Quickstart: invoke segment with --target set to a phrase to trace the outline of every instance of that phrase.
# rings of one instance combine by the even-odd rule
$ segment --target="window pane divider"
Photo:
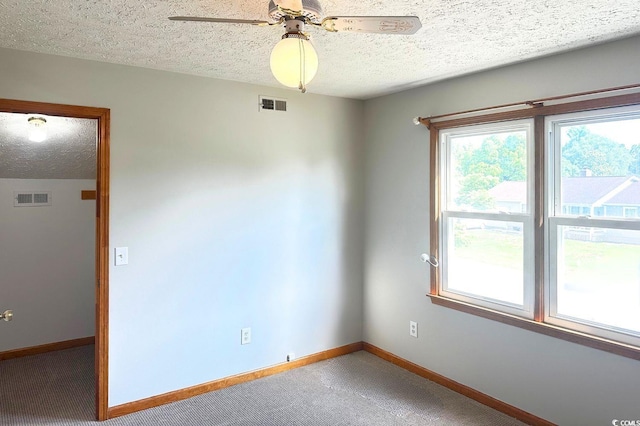
[[[442,214],[444,219],[449,218],[459,218],[478,219],[502,221],[513,222],[524,222],[530,219],[531,216],[527,214],[509,213],[505,212],[497,213],[477,212],[455,211],[443,211]]]
[[[539,115],[534,117],[534,151],[533,155],[534,167],[534,202],[533,206],[534,218],[533,230],[534,242],[534,321],[541,322],[545,319],[545,288],[544,284],[545,278],[545,267],[544,263],[545,257],[544,219],[545,211],[545,177],[546,173],[545,150],[546,145],[545,140],[545,118]]]
[[[621,219],[606,219],[596,218],[574,217],[561,217],[555,216],[553,217],[549,217],[549,223],[551,227],[562,226],[585,227],[605,228],[629,230],[635,230],[640,231],[640,221],[620,218]]]

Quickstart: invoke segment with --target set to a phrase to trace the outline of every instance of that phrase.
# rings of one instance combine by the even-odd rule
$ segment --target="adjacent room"
[[[107,2],[26,0],[0,2],[0,418],[2,424],[188,424],[337,424],[386,425],[485,424],[632,425],[640,416],[640,11],[636,0],[567,2],[404,0],[347,2],[335,0],[150,1],[114,0]]]

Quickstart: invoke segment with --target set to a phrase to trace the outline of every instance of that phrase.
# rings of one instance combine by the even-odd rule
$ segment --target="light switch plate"
[[[115,250],[115,266],[127,265],[128,263],[128,247],[116,247]]]

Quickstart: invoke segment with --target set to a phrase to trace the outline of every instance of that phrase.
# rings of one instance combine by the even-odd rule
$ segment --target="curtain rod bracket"
[[[427,127],[428,130],[430,127],[431,122],[429,118],[417,117],[416,116],[413,120],[413,122],[416,126],[421,124]]]

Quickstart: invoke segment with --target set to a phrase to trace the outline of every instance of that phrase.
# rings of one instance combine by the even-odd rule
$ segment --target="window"
[[[531,270],[533,266],[532,201],[531,159],[533,120],[527,120],[502,124],[455,129],[441,133],[442,195],[442,219],[441,244],[444,254],[443,261],[441,294],[471,303],[533,318],[533,286]]]
[[[482,116],[431,124],[432,147],[432,236],[431,251],[440,263],[432,271],[431,297],[435,303],[634,358],[640,359],[640,181],[640,105],[617,108],[614,102],[602,102],[608,107],[593,110],[593,102],[586,101],[527,110],[500,120],[493,113],[484,123]]]
[[[640,146],[640,108],[622,108],[546,117],[548,137],[547,158],[548,206],[545,219],[548,237],[546,254],[548,267],[546,285],[545,321],[575,330],[640,346],[640,222],[636,220],[636,205],[640,204],[640,181],[638,177],[638,150]],[[595,207],[606,206],[605,215],[594,219],[589,215],[574,217],[563,214],[562,205],[570,203],[580,203]]]

